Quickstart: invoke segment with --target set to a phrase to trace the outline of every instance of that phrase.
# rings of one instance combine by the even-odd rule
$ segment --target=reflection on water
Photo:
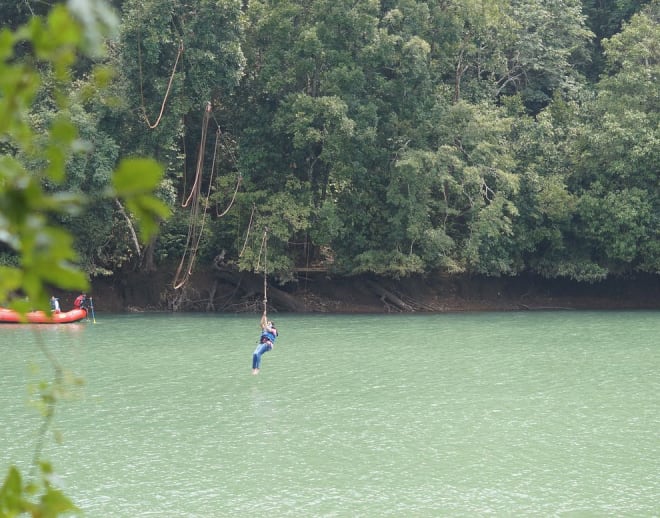
[[[76,322],[78,323],[58,324],[33,324],[29,323],[25,324],[0,324],[0,337],[21,337],[29,341],[35,340],[35,335],[44,334],[50,336],[60,334],[77,334],[82,332],[89,324]]]
[[[0,428],[0,467],[29,462],[39,419],[26,405],[25,387],[35,376],[29,365],[45,363],[33,344],[39,335],[66,365],[87,380],[84,398],[60,405],[56,426],[64,433],[64,444],[50,443],[46,455],[54,461],[66,492],[91,516],[351,516],[540,515],[570,514],[652,516],[660,499],[660,422],[657,336],[660,329],[658,312],[552,312],[406,316],[277,316],[282,333],[275,350],[264,356],[261,375],[251,376],[251,356],[258,331],[258,317],[145,315],[105,316],[95,325],[40,326],[39,332],[21,326],[1,327],[0,401],[5,427]]]

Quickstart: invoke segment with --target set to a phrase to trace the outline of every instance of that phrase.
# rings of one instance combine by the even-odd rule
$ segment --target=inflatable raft
[[[56,313],[51,315],[42,311],[36,311],[28,312],[25,316],[25,320],[21,320],[19,313],[13,310],[4,308],[0,308],[0,323],[33,323],[56,324],[77,322],[87,317],[87,311],[84,309],[73,309],[69,311]]]

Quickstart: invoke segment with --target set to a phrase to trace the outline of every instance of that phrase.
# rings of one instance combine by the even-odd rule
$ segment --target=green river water
[[[29,404],[29,387],[53,375],[36,343],[41,339],[67,369],[85,378],[85,386],[58,407],[53,429],[63,436],[60,444],[49,433],[43,455],[55,465],[59,485],[89,517],[160,517],[291,516],[295,517],[576,516],[660,516],[660,311],[570,312],[562,311],[388,316],[308,315],[272,315],[281,333],[274,351],[264,354],[261,375],[251,376],[251,356],[259,333],[258,316],[171,315],[167,314],[96,315],[96,322],[53,326],[0,325],[0,475],[3,479],[11,463],[28,473],[40,425],[40,416]]]

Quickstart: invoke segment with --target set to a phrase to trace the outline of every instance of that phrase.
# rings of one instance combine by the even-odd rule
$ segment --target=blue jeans
[[[272,349],[272,345],[269,342],[259,343],[253,354],[253,358],[252,369],[260,369],[261,359],[262,355]]]

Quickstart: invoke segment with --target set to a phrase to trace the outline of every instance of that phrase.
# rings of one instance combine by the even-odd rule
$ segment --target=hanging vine
[[[210,194],[211,182],[209,182],[209,189],[201,221],[199,215],[201,207],[199,201],[201,190],[201,185],[203,170],[204,157],[208,127],[211,111],[211,103],[207,102],[202,123],[202,127],[195,174],[195,179],[190,194],[182,204],[182,207],[191,207],[187,239],[183,254],[175,275],[174,284],[174,289],[180,289],[188,280],[192,272],[205,222],[206,212],[206,206],[208,206],[208,197]]]
[[[217,127],[210,176],[208,180],[208,188],[204,198],[201,197],[201,188],[203,177],[205,150],[209,123],[212,117],[211,102],[207,102],[203,120],[194,181],[188,196],[184,195],[183,208],[191,207],[187,239],[183,254],[175,275],[174,284],[175,289],[181,289],[191,276],[199,248],[209,207],[212,188],[217,171],[216,163],[221,135],[221,129]],[[234,192],[229,204],[223,212],[215,214],[221,218],[228,213],[235,201],[237,193],[242,181],[242,177],[239,173]]]
[[[142,117],[150,129],[155,129],[159,124],[164,114],[165,108],[171,89],[179,61],[184,51],[184,47],[183,40],[180,40],[177,55],[175,61],[168,83],[157,120],[153,123],[151,123],[147,113],[144,96],[143,87],[143,80],[142,57],[140,33],[138,31],[138,62],[140,82],[141,107]]]

